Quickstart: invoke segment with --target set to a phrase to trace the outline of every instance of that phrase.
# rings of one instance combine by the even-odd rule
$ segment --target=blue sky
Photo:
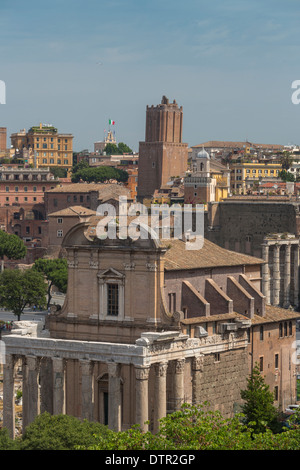
[[[144,140],[146,106],[159,103],[163,94],[184,107],[183,140],[191,146],[209,140],[249,140],[263,143],[300,144],[300,107],[291,103],[292,82],[300,78],[300,36],[299,32],[300,4],[298,0],[162,0],[53,0],[46,2],[35,0],[0,0],[0,79],[6,82],[6,105],[0,105],[0,126],[7,126],[9,134],[42,122],[54,124],[61,132],[74,133],[74,150],[93,149],[93,142],[103,139],[103,130],[108,128],[108,119],[114,119],[117,140],[125,142],[138,152],[138,142]]]

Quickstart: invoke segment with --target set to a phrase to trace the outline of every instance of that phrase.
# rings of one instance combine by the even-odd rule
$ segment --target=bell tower
[[[155,190],[159,189],[169,181],[172,176],[184,176],[187,169],[188,145],[182,142],[182,130],[183,114],[182,107],[179,107],[175,100],[171,104],[165,95],[163,96],[160,104],[156,106],[147,106],[146,111],[146,120],[145,141],[139,143],[139,158],[138,185],[137,196],[140,203],[145,198],[151,198]]]

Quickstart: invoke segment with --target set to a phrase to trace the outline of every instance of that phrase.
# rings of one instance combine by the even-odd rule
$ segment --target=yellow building
[[[274,185],[278,178],[279,173],[282,169],[281,163],[265,163],[251,162],[245,163],[241,162],[239,163],[232,163],[230,166],[231,173],[230,178],[230,185],[232,191],[240,193],[244,193],[253,188],[253,186],[258,185],[260,181],[265,182],[266,180],[270,181],[274,180]]]
[[[73,164],[73,135],[58,133],[58,129],[50,125],[41,125],[31,127],[27,133],[25,129],[11,135],[11,144],[15,151],[16,156],[24,159],[24,163],[32,164],[36,167],[59,167],[67,169],[71,168]]]

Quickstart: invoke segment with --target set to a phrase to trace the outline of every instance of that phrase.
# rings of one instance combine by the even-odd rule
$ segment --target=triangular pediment
[[[98,273],[98,277],[101,278],[112,278],[123,279],[125,275],[119,272],[115,269],[114,268],[110,268],[108,269]]]

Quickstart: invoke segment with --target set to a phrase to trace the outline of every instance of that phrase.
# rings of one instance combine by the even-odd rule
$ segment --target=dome
[[[198,152],[197,157],[198,158],[206,159],[210,159],[210,158],[209,154],[205,151],[204,146],[200,152]]]

